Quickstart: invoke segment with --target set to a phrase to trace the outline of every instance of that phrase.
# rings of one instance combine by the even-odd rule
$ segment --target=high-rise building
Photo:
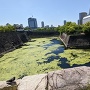
[[[78,24],[81,25],[83,24],[83,18],[88,15],[87,14],[86,12],[82,12],[80,13],[79,14],[79,19]]]
[[[34,29],[38,28],[37,27],[37,22],[36,18],[28,18],[28,24],[29,28]]]
[[[90,14],[90,8],[89,10],[89,16]]]
[[[77,20],[77,24],[79,25],[79,20]]]
[[[64,20],[64,26],[66,24],[66,20]]]
[[[44,22],[42,20],[41,24],[41,27],[44,28]]]
[[[52,24],[51,27],[54,27]]]

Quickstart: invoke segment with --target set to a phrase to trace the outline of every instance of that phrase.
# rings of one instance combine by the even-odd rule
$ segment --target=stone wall
[[[59,35],[59,33],[54,31],[53,33],[53,31],[49,32],[44,32],[30,31],[18,31],[16,32],[12,31],[10,32],[0,32],[0,56],[0,57],[4,54],[1,54],[2,53],[6,53],[15,49],[19,47],[32,38],[43,37],[50,36]]]
[[[64,33],[60,36],[61,41],[64,43],[64,44],[66,48],[90,48],[90,36],[88,35],[81,35],[83,34],[77,35],[68,35]]]
[[[76,48],[74,47],[79,48],[90,48],[90,36],[86,35],[77,35],[75,36],[70,36],[68,43],[68,47],[72,48]]]
[[[70,39],[70,36],[64,33],[60,36],[60,40],[62,41],[66,48],[67,48],[69,39]]]
[[[19,47],[20,46],[25,42],[28,41],[27,37],[25,33],[26,32],[0,32],[0,53],[5,53],[9,51],[14,50],[14,49]]]
[[[42,74],[30,76],[26,76],[23,78],[19,80],[15,80],[17,81],[13,84],[12,82],[12,85],[8,84],[7,85],[5,81],[1,81],[0,84],[0,90],[84,90],[82,89],[87,90],[85,89],[90,83],[90,67],[82,66],[84,67],[78,67],[66,69],[54,71],[50,72],[46,74]]]
[[[27,31],[27,36],[30,36],[30,38],[35,38],[39,37],[37,38],[42,37],[46,37],[55,36],[59,36],[59,32],[55,31],[51,30],[53,31],[37,31],[33,30],[35,31]]]

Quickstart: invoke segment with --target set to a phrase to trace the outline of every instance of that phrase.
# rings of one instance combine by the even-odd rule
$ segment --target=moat
[[[72,50],[65,50],[65,49],[62,43],[59,39],[60,38],[54,37],[49,37],[47,38],[37,38],[33,39],[29,42],[25,43],[24,46],[6,54],[2,57],[0,59],[0,80],[5,80],[11,77],[15,76],[17,78],[21,78],[28,75],[40,74],[41,73],[46,73],[50,71],[57,70],[59,70],[63,68],[69,68],[78,66],[82,66],[87,65],[85,66],[90,66],[90,54],[89,52],[90,50],[79,50],[78,48],[78,51],[74,49]]]

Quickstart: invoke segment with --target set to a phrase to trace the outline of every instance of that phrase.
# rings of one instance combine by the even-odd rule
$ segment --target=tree
[[[5,31],[14,31],[15,30],[14,26],[13,26],[9,24],[9,25],[4,26]]]
[[[2,26],[0,26],[0,31],[4,31],[4,27]]]
[[[0,31],[4,32],[9,31],[15,31],[15,30],[14,26],[13,26],[9,24],[5,26],[0,26]]]
[[[85,34],[90,34],[90,22],[86,22],[88,23],[83,24],[83,29],[82,29]]]
[[[26,30],[31,30],[31,28],[27,26],[23,29]]]
[[[77,25],[75,22],[68,22],[64,25],[65,33],[70,34],[75,34],[76,33],[76,29]]]

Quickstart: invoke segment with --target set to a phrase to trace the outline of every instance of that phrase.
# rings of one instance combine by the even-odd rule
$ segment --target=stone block
[[[85,87],[89,84],[90,84],[90,67],[82,66],[84,67],[78,67],[66,69],[55,71],[48,73],[48,90],[77,90],[81,89]]]
[[[38,74],[40,75],[27,76],[22,79],[19,86],[18,85],[18,90],[46,90],[47,82],[47,74]]]

